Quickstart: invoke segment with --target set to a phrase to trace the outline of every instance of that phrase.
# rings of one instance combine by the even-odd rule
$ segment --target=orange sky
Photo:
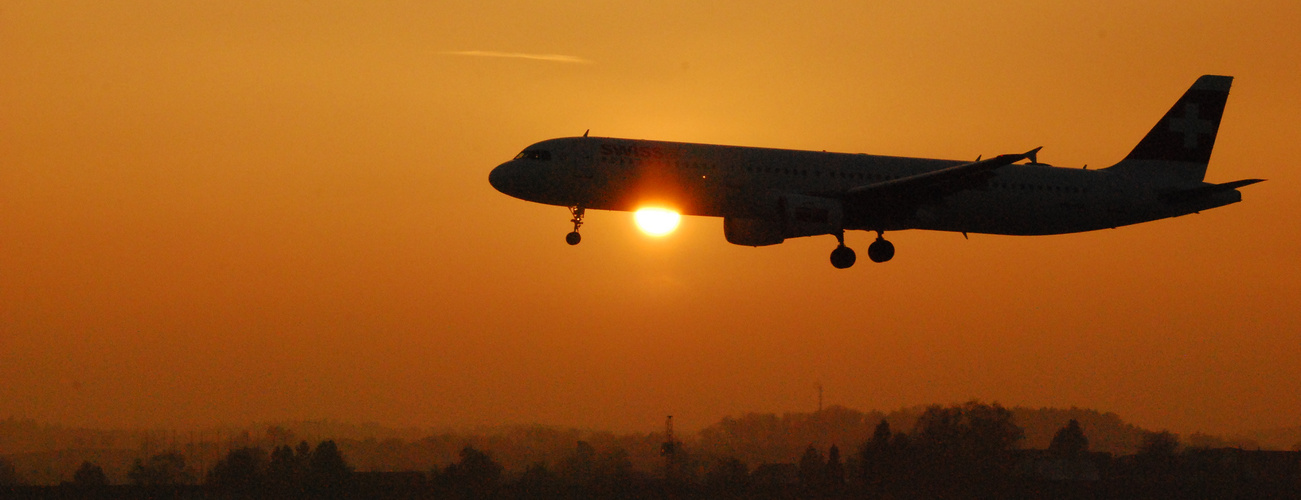
[[[84,2],[8,1],[0,10],[0,415],[87,426],[184,426],[310,417],[429,427],[531,422],[621,430],[655,430],[667,413],[688,431],[742,411],[810,411],[821,381],[828,403],[874,410],[978,399],[1012,405],[1089,407],[1113,411],[1141,426],[1220,433],[1301,424],[1301,242],[1295,144],[1301,143],[1301,5],[1296,2],[857,2],[441,2]],[[487,185],[488,171],[534,141],[592,131],[593,135],[962,159],[1045,147],[1039,159],[1055,165],[1104,167],[1123,157],[1198,75],[1236,76],[1207,180],[1270,179],[1244,190],[1245,202],[1193,216],[1100,232],[1044,237],[1009,237],[909,231],[890,234],[899,252],[893,262],[836,271],[826,261],[833,237],[803,238],[760,250],[727,244],[720,219],[690,218],[670,237],[655,240],[635,231],[628,213],[590,212],[580,247],[565,246],[567,211],[508,198]],[[585,63],[457,55],[458,50],[566,55]],[[862,256],[872,236],[859,232],[847,237]]]

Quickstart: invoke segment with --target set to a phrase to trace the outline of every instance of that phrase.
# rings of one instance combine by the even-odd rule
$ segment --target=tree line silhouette
[[[180,452],[195,471],[195,481],[201,481],[212,466],[234,448],[259,447],[268,450],[305,441],[334,440],[340,450],[359,471],[430,470],[458,460],[461,449],[467,445],[491,454],[511,474],[539,461],[554,464],[572,452],[577,441],[586,441],[599,450],[622,448],[635,468],[654,471],[662,462],[663,433],[616,433],[532,425],[477,428],[471,431],[433,431],[426,429],[392,429],[373,424],[354,424],[324,420],[276,422],[256,428],[222,427],[184,431],[153,429],[103,430],[62,427],[12,419],[0,419],[0,458],[13,464],[20,481],[31,484],[56,484],[70,479],[83,461],[99,464],[111,483],[129,483],[128,473],[136,459],[170,451]],[[911,430],[927,407],[911,407],[888,412],[856,410],[834,405],[816,412],[752,413],[728,417],[688,435],[686,444],[697,457],[735,457],[750,466],[795,461],[811,443],[826,452],[829,444],[838,444],[844,460],[852,459],[855,446],[868,440],[877,424],[885,419],[894,430]],[[1014,420],[1026,436],[1017,445],[1023,449],[1047,449],[1055,432],[1073,418],[1088,432],[1091,450],[1120,456],[1135,454],[1149,431],[1126,423],[1115,414],[1076,408],[1065,409],[1010,407]],[[1181,438],[1189,448],[1301,449],[1301,427],[1254,433],[1260,441],[1245,437],[1226,438],[1196,433]]]
[[[1025,431],[1015,423],[1013,412],[996,404],[971,403],[928,407],[906,431],[896,431],[885,418],[872,426],[870,436],[845,452],[836,444],[807,443],[799,455],[757,464],[678,443],[663,443],[659,464],[638,468],[624,448],[614,445],[601,449],[582,439],[556,461],[537,460],[518,470],[510,470],[489,453],[467,443],[447,465],[420,470],[355,471],[333,440],[321,441],[314,449],[304,440],[296,446],[244,446],[231,449],[200,477],[179,452],[162,452],[134,461],[128,473],[129,485],[111,485],[99,465],[85,461],[69,483],[50,487],[20,486],[13,465],[0,460],[0,491],[54,497],[72,492],[110,497],[166,496],[180,498],[450,498],[454,499],[609,498],[1058,498],[1295,498],[1301,489],[1301,452],[1267,452],[1236,449],[1182,448],[1178,436],[1168,432],[1147,432],[1134,455],[1119,456],[1090,450],[1090,440],[1080,422],[1072,419],[1057,430],[1045,449],[1024,449]]]

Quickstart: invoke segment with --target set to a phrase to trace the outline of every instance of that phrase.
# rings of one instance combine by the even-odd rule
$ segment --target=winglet
[[[1004,154],[984,160],[977,159],[977,161],[963,166],[964,168],[976,165],[993,165],[993,169],[1006,165],[1011,164],[1024,159],[1028,159],[1032,163],[1037,163],[1037,153],[1043,148],[1040,146],[1024,153],[1018,154]]]
[[[1023,154],[1024,157],[1029,159],[1031,163],[1038,163],[1037,158],[1037,153],[1044,147],[1040,146],[1029,151]]]

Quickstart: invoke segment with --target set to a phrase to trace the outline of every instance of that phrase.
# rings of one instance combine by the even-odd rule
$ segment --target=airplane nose
[[[489,183],[497,190],[505,194],[509,194],[507,186],[507,179],[508,175],[507,171],[509,168],[509,162],[500,165],[492,170],[489,175]]]

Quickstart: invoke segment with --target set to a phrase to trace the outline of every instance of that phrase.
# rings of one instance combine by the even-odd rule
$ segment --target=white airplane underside
[[[832,264],[841,269],[853,265],[856,256],[842,241],[845,230],[865,230],[879,233],[868,254],[873,261],[884,262],[894,255],[893,245],[883,238],[883,232],[910,229],[1013,235],[1042,235],[1092,231],[1188,214],[1241,201],[1239,188],[1261,180],[1250,179],[1214,185],[1203,180],[1233,78],[1207,75],[1199,78],[1126,158],[1110,168],[1095,170],[1061,168],[1035,162],[1038,149],[969,162],[960,161],[591,137],[560,138],[537,142],[491,172],[489,181],[498,191],[525,200],[570,208],[575,229],[566,238],[571,245],[581,240],[578,233],[586,209],[632,211],[646,207],[668,208],[684,215],[723,217],[726,240],[738,245],[767,246],[790,238],[831,234],[841,242],[832,253]]]

